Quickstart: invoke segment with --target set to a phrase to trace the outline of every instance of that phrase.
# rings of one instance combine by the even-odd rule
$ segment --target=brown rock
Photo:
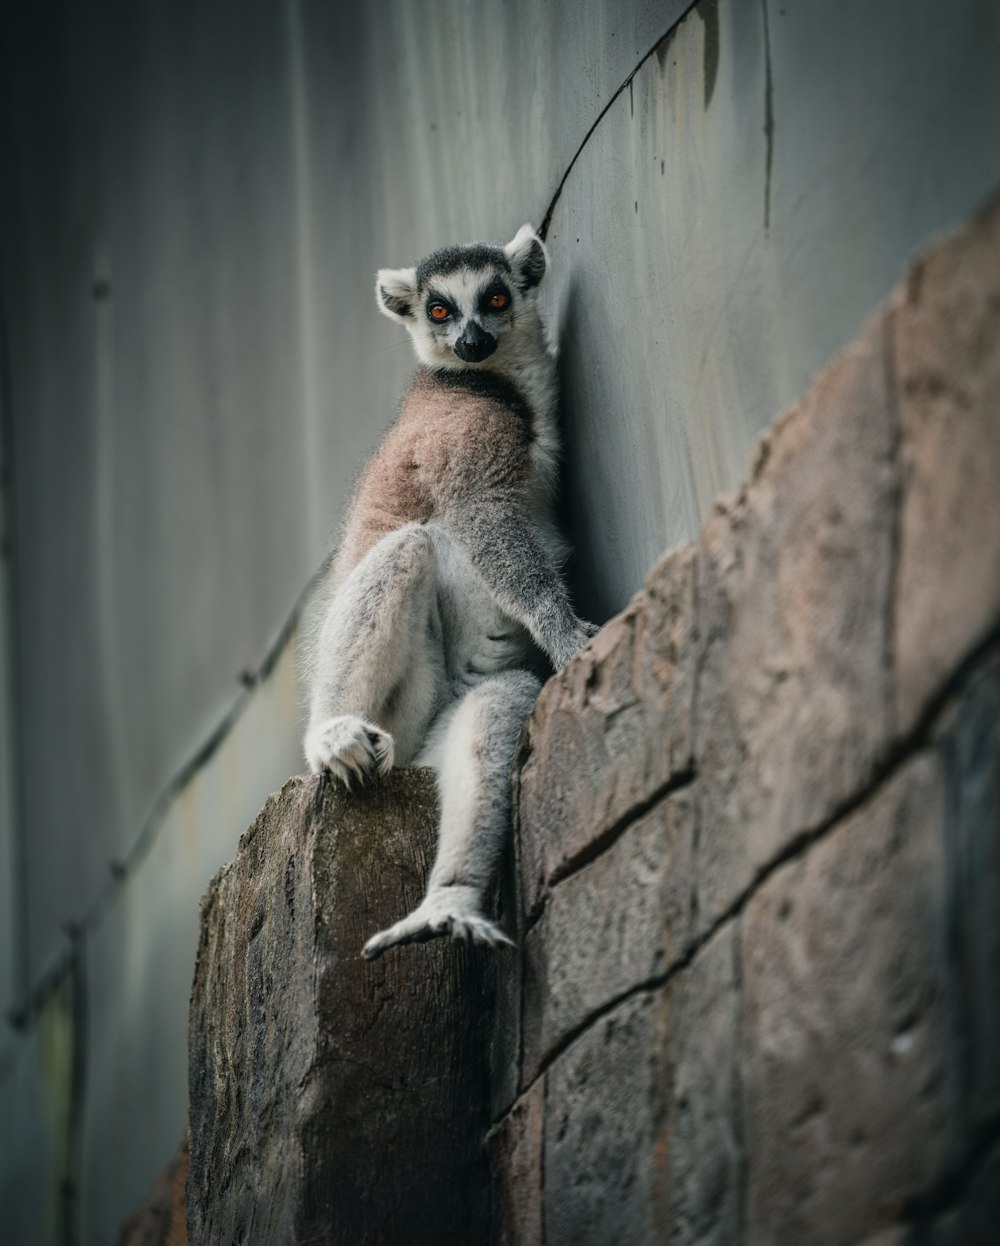
[[[664,1091],[658,1025],[664,1006],[663,992],[635,995],[592,1026],[556,1059],[547,1074],[545,1130],[545,1246],[606,1246],[613,1241],[641,1246],[656,1240],[658,1166],[662,1164],[667,1145],[663,1114]]]
[[[552,1049],[606,1004],[669,970],[688,951],[691,927],[693,813],[689,793],[682,791],[666,798],[624,832],[604,854],[553,889],[544,914],[525,940],[524,1049],[524,1081],[531,1081]]]
[[[380,961],[362,961],[359,952],[369,934],[405,913],[420,899],[434,846],[437,805],[430,771],[398,771],[350,797],[322,779],[293,779],[269,801],[206,897],[191,1010],[191,1171],[188,1186],[188,1231],[193,1245],[234,1241],[280,1246],[284,1243],[405,1243],[484,1240],[487,1230],[487,1184],[482,1142],[490,1099],[486,1052],[496,955],[442,941],[390,950]]]
[[[696,762],[699,778],[699,924],[703,930],[727,910],[759,871],[801,833],[821,824],[866,782],[890,741],[889,609],[892,587],[896,484],[893,429],[885,379],[885,345],[882,319],[877,319],[818,379],[807,396],[762,441],[753,478],[740,494],[719,506],[700,534],[698,604],[703,653],[697,687]]]
[[[866,1237],[863,1243],[859,1243],[859,1246],[905,1246],[908,1236],[907,1230],[901,1226],[894,1226],[880,1231],[869,1237]]]
[[[747,1242],[808,1242],[813,1246],[847,1246],[900,1216],[906,1204],[937,1181],[956,1157],[958,1098],[947,999],[949,976],[945,874],[942,837],[943,797],[940,767],[933,754],[915,758],[870,801],[803,857],[777,871],[750,901],[743,922],[745,1152],[747,1167]]]
[[[743,1161],[739,1072],[741,1000],[738,927],[729,921],[700,950],[689,968],[670,984],[667,1015],[661,1025],[660,1040],[664,1048],[665,1084],[660,1097],[665,1120],[666,1158],[659,1176],[658,1203],[661,1209],[661,1234],[655,1241],[668,1240],[672,1246],[725,1246],[740,1241]]]
[[[903,479],[895,642],[898,671],[897,711],[901,729],[908,730],[975,644],[1000,624],[1000,199],[946,243],[938,246],[916,267],[894,308],[894,341]]]
[[[547,1073],[545,1137],[546,1246],[603,1246],[614,1241],[642,1246],[668,1241],[681,1246],[738,1241],[741,1155],[739,1141],[738,1037],[739,1003],[735,926],[729,922],[669,987],[632,996],[588,1029],[554,1061]]]
[[[545,1095],[544,1078],[539,1078],[525,1093],[486,1140],[491,1172],[493,1246],[536,1246],[543,1241],[543,1144]]]
[[[694,550],[689,545],[667,553],[651,571],[645,588],[622,614],[605,626],[584,653],[545,686],[529,723],[520,776],[519,843],[524,907],[529,918],[538,914],[548,883],[568,873],[611,838],[669,784],[690,770],[694,656]]]

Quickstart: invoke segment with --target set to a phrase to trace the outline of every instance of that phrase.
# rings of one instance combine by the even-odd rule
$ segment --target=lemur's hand
[[[574,657],[582,650],[599,629],[598,625],[578,619],[574,628],[555,643],[549,651],[549,656],[555,670],[560,670]]]

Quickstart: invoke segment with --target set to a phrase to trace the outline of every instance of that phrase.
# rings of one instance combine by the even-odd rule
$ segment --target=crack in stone
[[[896,608],[899,586],[902,539],[902,511],[904,500],[902,452],[902,427],[896,385],[898,374],[896,355],[896,316],[894,308],[890,306],[885,318],[884,357],[885,389],[892,439],[890,452],[893,469],[892,525],[890,535],[889,591],[887,595],[883,664],[886,673],[887,693],[886,719],[890,736],[896,736],[897,721],[894,673],[896,669]]]
[[[546,908],[551,888],[599,858],[618,841],[628,828],[649,812],[662,800],[694,783],[697,776],[696,770],[690,766],[673,775],[664,783],[660,785],[648,796],[632,805],[603,832],[590,841],[586,846],[555,868],[546,881],[542,901],[534,915],[525,916],[524,934],[532,930],[541,918]]]

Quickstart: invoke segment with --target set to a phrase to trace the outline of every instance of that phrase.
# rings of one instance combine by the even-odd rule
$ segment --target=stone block
[[[895,439],[885,373],[885,327],[878,319],[822,373],[801,403],[782,418],[760,444],[752,479],[739,494],[719,504],[700,534],[698,600],[702,655],[698,676],[695,748],[699,795],[699,921],[703,930],[728,909],[757,873],[799,834],[819,825],[862,787],[889,743],[891,694],[888,660],[896,502]]]
[[[544,1078],[539,1078],[513,1106],[504,1118],[487,1137],[487,1151],[491,1170],[492,1210],[492,1246],[535,1246],[543,1241],[543,1153],[545,1090]]]
[[[865,1238],[858,1246],[906,1246],[907,1236],[907,1230],[901,1226],[892,1226]]]
[[[659,1032],[665,1001],[663,992],[635,995],[587,1030],[554,1062],[547,1074],[544,1157],[545,1181],[545,1246],[604,1246],[613,1241],[639,1246],[656,1241],[658,1169],[663,1164],[667,1145],[664,1129],[664,1093]]]
[[[655,1241],[668,1240],[672,1246],[727,1246],[740,1240],[743,1161],[739,1077],[739,1044],[741,1005],[738,926],[734,921],[723,926],[699,951],[690,967],[671,984],[661,1038],[666,1050],[666,1076],[661,1098],[665,1118],[666,1158],[660,1181],[661,1234]]]
[[[603,1246],[612,1241],[647,1246],[666,1241],[684,1246],[731,1243],[738,1239],[740,1190],[739,1095],[737,1075],[739,1000],[735,926],[731,922],[718,933],[669,987],[632,996],[594,1024],[555,1060],[547,1072],[545,1138],[546,1246]]]
[[[898,670],[896,711],[903,731],[913,726],[953,671],[977,642],[1000,625],[1000,382],[1000,199],[947,241],[936,247],[916,266],[894,306],[894,348],[903,486],[899,543],[899,565],[894,637]]]
[[[938,1181],[957,1159],[958,1088],[951,1034],[947,901],[942,822],[944,803],[941,768],[935,755],[924,752],[911,761],[866,804],[801,857],[778,870],[750,900],[743,919],[743,1089],[747,1192],[746,1237],[747,1243],[808,1242],[813,1246],[847,1246],[898,1220],[908,1204]]]
[[[605,626],[582,655],[545,686],[529,722],[519,785],[519,838],[524,906],[529,918],[537,914],[550,881],[563,876],[615,834],[660,791],[690,769],[694,660],[694,550],[690,545],[668,552],[651,571],[645,587],[622,614]]]
[[[241,842],[238,857],[217,876],[203,905],[202,931],[191,1006],[190,1047],[191,1170],[188,1185],[188,1232],[193,1245],[236,1240],[270,1246],[311,1241],[377,1244],[485,1240],[489,1194],[482,1138],[488,1121],[489,1083],[487,1048],[497,954],[440,941],[394,949],[373,963],[360,959],[361,946],[372,932],[406,913],[420,898],[434,847],[438,804],[430,771],[397,771],[363,791],[348,796],[324,779],[296,778],[268,802]]]
[[[629,828],[601,856],[553,888],[546,910],[525,939],[524,1036],[524,1081],[531,1081],[553,1049],[601,1008],[666,971],[688,952],[691,929],[693,830],[692,800],[684,790],[664,799]]]

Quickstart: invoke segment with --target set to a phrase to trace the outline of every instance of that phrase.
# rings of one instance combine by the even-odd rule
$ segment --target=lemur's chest
[[[528,514],[546,530],[551,526],[548,513],[555,456],[549,446],[555,432],[546,433],[527,402],[508,384],[484,380],[473,386],[441,378],[425,370],[417,374],[397,422],[370,463],[361,482],[342,548],[341,569],[349,569],[383,536],[409,522],[427,523],[433,520],[452,528],[458,537],[470,507],[483,506],[497,499]]]
[[[390,457],[386,479],[394,482],[397,502],[408,510],[414,506],[422,513],[407,514],[407,519],[440,518],[455,509],[500,493],[512,501],[520,496],[526,499],[534,493],[535,460],[531,452],[535,438],[535,420],[531,409],[517,396],[468,391],[418,378],[403,408],[399,424],[385,447]]]

